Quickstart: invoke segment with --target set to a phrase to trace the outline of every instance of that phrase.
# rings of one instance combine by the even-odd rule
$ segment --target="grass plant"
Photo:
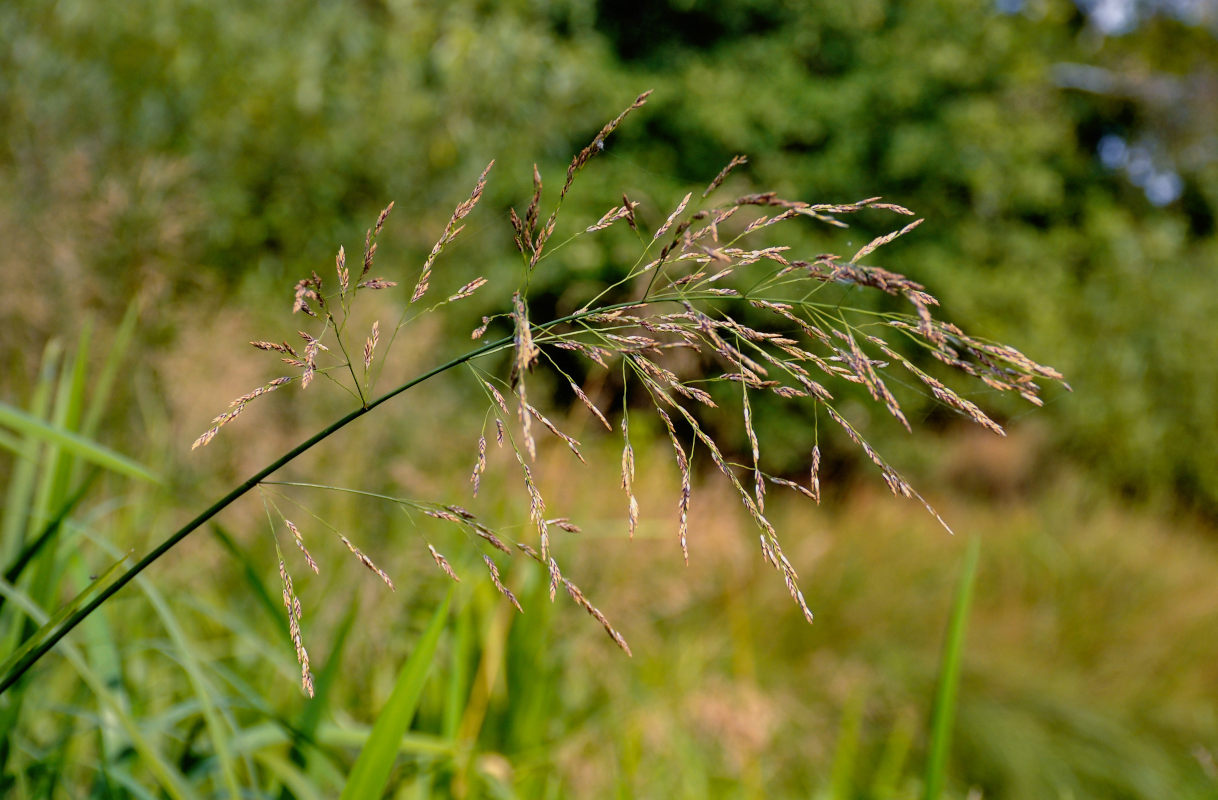
[[[746,159],[734,157],[696,199],[691,191],[651,230],[640,204],[623,195],[600,219],[560,225],[560,212],[579,172],[601,153],[614,130],[648,99],[645,92],[573,158],[547,216],[539,170],[529,204],[508,214],[521,260],[516,285],[501,289],[502,307],[471,334],[476,343],[379,395],[376,385],[394,344],[430,315],[485,290],[485,277],[466,273],[449,280],[440,259],[481,199],[494,162],[483,171],[428,255],[393,328],[359,323],[362,296],[393,289],[397,281],[376,276],[378,238],[394,206],[387,207],[368,231],[358,264],[339,248],[332,279],[314,273],[295,284],[292,311],[302,319],[298,345],[283,337],[250,342],[293,369],[236,398],[194,442],[195,449],[240,426],[236,420],[253,401],[287,388],[327,384],[350,396],[351,410],[247,478],[131,565],[88,577],[62,540],[90,536],[89,526],[68,520],[94,467],[150,481],[154,472],[93,442],[104,394],[86,391],[84,352],[38,386],[29,411],[6,410],[1,419],[22,459],[10,479],[4,543],[10,566],[3,587],[7,660],[0,671],[6,729],[17,725],[27,672],[59,646],[115,723],[102,726],[95,786],[119,785],[138,796],[140,779],[111,754],[134,751],[161,791],[172,797],[241,796],[248,776],[267,775],[262,794],[307,796],[319,786],[345,785],[346,797],[378,796],[401,756],[412,759],[418,789],[462,795],[517,785],[533,797],[555,786],[542,753],[531,775],[529,743],[548,739],[547,670],[520,660],[541,657],[550,643],[546,616],[517,626],[511,616],[553,603],[560,591],[596,620],[623,651],[633,653],[620,627],[571,580],[555,540],[580,536],[580,524],[552,513],[542,467],[545,435],[584,463],[588,449],[543,409],[554,385],[605,429],[621,433],[620,484],[627,536],[643,535],[638,431],[653,427],[668,441],[680,480],[673,498],[673,550],[690,563],[698,459],[708,459],[757,531],[761,560],[774,570],[807,622],[813,615],[771,513],[770,485],[821,501],[821,443],[806,442],[811,472],[801,481],[767,472],[755,426],[753,400],[766,393],[799,407],[862,449],[892,493],[935,510],[864,437],[837,399],[837,384],[855,384],[898,423],[910,429],[897,394],[916,390],[999,435],[1002,426],[936,375],[951,373],[1039,405],[1042,382],[1062,381],[1058,372],[934,317],[937,301],[919,282],[868,262],[877,250],[918,227],[918,219],[868,243],[851,256],[794,254],[785,245],[754,241],[803,221],[841,227],[843,216],[875,212],[912,216],[910,210],[874,197],[847,204],[791,201],[770,193],[748,193],[722,203],[711,200]],[[294,498],[303,491],[391,503],[413,520],[436,518],[466,536],[461,559],[426,540],[425,548],[459,606],[448,685],[434,703],[427,701],[427,668],[437,661],[450,599],[439,604],[373,727],[326,726],[317,710],[289,720],[261,710],[257,691],[224,665],[210,665],[203,646],[154,587],[142,586],[162,632],[154,644],[187,674],[188,692],[174,704],[133,709],[122,678],[124,667],[98,611],[146,568],[255,488],[263,498],[276,551],[280,593],[303,691],[321,701],[331,692],[340,667],[334,655],[315,673],[288,554],[294,550],[314,574],[322,567],[309,548],[318,530],[328,530],[391,590],[398,584],[358,541]],[[427,500],[332,484],[272,479],[289,462],[391,400],[444,374],[460,373],[484,410],[468,483],[477,496],[499,450],[527,502],[528,529],[509,529],[449,499]],[[639,242],[637,259],[548,320],[533,319],[528,286],[537,270],[558,268],[564,249],[581,238],[624,227]],[[522,755],[510,772],[476,745],[486,737],[499,669],[523,681],[494,735]],[[222,546],[242,560],[245,579],[266,611],[276,603],[259,566],[220,528]],[[737,411],[747,453],[739,464],[704,420]],[[243,642],[258,641],[262,624],[208,611],[214,625]],[[407,735],[414,714],[439,705],[438,735]],[[891,786],[903,760],[900,729],[894,727],[892,753],[877,785]],[[927,793],[942,785],[942,747],[927,762]],[[185,741],[169,742],[163,733],[187,717],[197,721]],[[940,696],[934,732],[952,721],[950,694]],[[954,686],[959,644],[945,656],[944,686]],[[348,779],[336,747],[362,748]],[[488,575],[475,590],[459,579],[474,564]],[[259,709],[271,722],[248,726],[238,709]],[[258,652],[273,674],[283,675],[284,663],[274,653]],[[604,375],[613,375],[622,398],[603,396]],[[511,567],[517,552],[538,566],[531,572]],[[80,625],[88,646],[61,641]],[[502,597],[500,604],[482,609],[484,591]],[[969,603],[962,592],[955,617],[961,625]],[[192,740],[204,735],[208,755],[197,756]],[[60,355],[49,352],[47,376],[55,373]],[[67,590],[75,598],[49,612]]]

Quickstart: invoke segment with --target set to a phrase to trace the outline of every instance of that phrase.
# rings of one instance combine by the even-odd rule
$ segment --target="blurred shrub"
[[[17,0],[0,7],[0,231],[12,242],[1,263],[6,274],[39,274],[36,288],[9,293],[0,310],[14,335],[3,346],[5,360],[61,322],[61,303],[119,306],[138,292],[150,302],[208,299],[237,281],[280,287],[326,261],[337,242],[358,242],[364,221],[394,198],[396,251],[422,254],[436,238],[459,191],[491,156],[500,159],[479,225],[493,257],[459,252],[492,279],[510,253],[509,227],[495,214],[528,194],[530,161],[555,178],[606,117],[641,89],[657,89],[648,112],[613,139],[606,162],[583,178],[564,216],[597,218],[626,191],[654,221],[737,152],[751,156],[750,176],[731,179],[741,192],[753,185],[816,201],[848,201],[880,193],[928,217],[928,224],[884,253],[885,265],[925,283],[960,321],[1060,368],[1079,391],[1051,405],[1052,452],[1087,462],[1121,489],[1218,509],[1218,421],[1212,413],[1215,297],[1205,271],[1214,261],[1215,160],[1199,144],[1201,101],[1175,103],[1170,114],[1135,90],[1079,91],[1054,84],[1062,61],[1101,65],[1125,75],[1159,71],[1204,89],[1215,60],[1212,30],[1168,16],[1149,18],[1121,38],[1106,36],[1071,2],[1008,4],[1017,14],[962,0],[903,6],[734,0],[722,3],[476,3],[245,4],[138,0],[119,7],[73,0],[51,4]],[[1179,199],[1155,207],[1126,170],[1105,168],[1095,150],[1105,135],[1134,138],[1159,132],[1181,175]],[[539,276],[538,310],[562,305],[565,288],[583,274],[621,269],[619,249],[571,248],[563,272]],[[772,407],[758,414],[773,457],[795,470],[807,455],[782,450],[790,426],[811,424]],[[865,220],[840,235],[808,230],[808,254],[848,251],[884,231]],[[923,456],[879,421],[865,433],[916,467]],[[919,416],[939,425],[952,420],[923,399]]]

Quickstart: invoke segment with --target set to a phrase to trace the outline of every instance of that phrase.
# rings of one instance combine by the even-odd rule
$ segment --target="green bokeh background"
[[[1113,575],[1086,576],[1088,557],[1136,567],[1140,557],[1060,534],[1106,522],[1123,535],[1151,540],[1178,526],[1177,547],[1206,549],[1218,507],[1218,293],[1213,289],[1218,252],[1218,12],[1213,3],[925,2],[907,4],[728,0],[724,2],[267,2],[8,0],[0,9],[0,401],[26,405],[48,341],[74,342],[87,315],[105,342],[133,302],[141,323],[99,440],[163,470],[183,498],[219,491],[338,407],[283,400],[268,442],[230,441],[202,463],[183,448],[225,401],[218,388],[248,389],[266,378],[244,341],[285,336],[293,282],[329,266],[338,242],[355,253],[380,208],[397,203],[380,245],[379,268],[408,286],[451,212],[488,161],[497,160],[484,200],[435,278],[445,292],[480,274],[505,287],[519,267],[505,213],[528,202],[534,161],[553,194],[572,155],[643,89],[655,91],[579,178],[563,217],[594,221],[626,191],[652,226],[738,152],[751,161],[727,183],[733,193],[766,190],[813,202],[848,202],[880,194],[928,221],[877,255],[883,265],[928,285],[951,320],[1062,370],[1075,391],[1053,391],[1039,412],[985,392],[969,395],[1012,429],[1009,449],[976,446],[961,421],[911,394],[912,438],[881,416],[855,418],[871,442],[982,529],[988,507],[1015,543],[995,546],[1027,572],[998,595],[1053,606],[1080,627],[1105,614]],[[1215,709],[1203,691],[1138,695],[1135,675],[1112,679],[1120,692],[1071,707],[1065,699],[1085,682],[1091,650],[1017,679],[984,653],[975,672],[998,680],[1012,705],[990,714],[983,702],[961,712],[967,737],[955,789],[984,786],[988,797],[1167,796],[1186,783],[1198,797],[1216,789],[1194,747],[1213,747]],[[649,721],[641,711],[616,747],[617,785],[587,739],[614,703],[646,703],[664,695],[663,667],[651,663],[639,676],[568,687],[548,727],[508,701],[483,750],[534,757],[544,741],[566,766],[553,796],[580,794],[578,762],[589,764],[589,785],[642,796],[671,796],[643,776]],[[924,698],[933,662],[891,663],[906,641],[891,618],[874,637],[829,621],[809,646],[762,645],[781,687],[808,715],[839,713],[861,680],[883,708],[870,746],[878,754],[906,695]],[[356,482],[444,489],[444,468],[464,482],[475,428],[463,429],[462,388],[438,386],[422,418],[358,440],[361,453],[316,462]],[[797,796],[830,791],[831,754],[785,750],[773,770],[703,769],[715,760],[689,732],[666,740],[677,765],[708,780],[704,794]],[[571,248],[562,266],[537,273],[532,308],[563,311],[582,282],[619,272],[631,242],[610,236]],[[757,409],[762,444],[778,472],[806,470],[812,422],[768,404]],[[460,305],[410,353],[429,362],[462,348],[467,333],[504,293]],[[892,217],[861,214],[848,231],[804,228],[791,243],[806,253],[850,252],[893,226]],[[866,467],[841,443],[828,443],[840,503],[899,528],[858,484]],[[674,614],[713,631],[720,614],[735,614],[732,642],[748,651],[767,611],[720,607],[700,594]],[[758,674],[686,631],[672,636],[698,665],[732,662],[729,694],[744,715]],[[860,599],[869,570],[842,556],[837,587],[816,594],[837,610],[859,602],[862,626],[891,611]],[[836,674],[807,653],[836,647],[850,685],[825,698],[800,698],[792,676]],[[889,595],[935,572],[871,567]],[[1160,566],[1166,585],[1195,586],[1186,555],[1173,551]],[[1215,606],[1203,604],[1165,636],[1202,636]],[[166,522],[192,510],[164,498],[150,502],[145,521]],[[1003,740],[1040,725],[1063,739],[1027,734],[1025,752],[1004,753]],[[387,512],[339,505],[334,515],[389,525]],[[563,513],[610,506],[610,499],[575,494]],[[667,659],[662,613],[649,657]],[[463,624],[496,619],[487,598]],[[909,624],[937,637],[942,613]],[[578,664],[553,656],[547,681]],[[831,524],[866,537],[846,512]],[[525,796],[542,784],[527,776],[515,785]],[[513,655],[547,651],[544,636]],[[1184,683],[1212,674],[1196,661]],[[438,586],[424,583],[417,598],[435,598]],[[1113,764],[1149,764],[1124,776]],[[396,632],[419,629],[409,613]],[[407,462],[425,451],[436,465]],[[1045,711],[1031,696],[1046,686]]]

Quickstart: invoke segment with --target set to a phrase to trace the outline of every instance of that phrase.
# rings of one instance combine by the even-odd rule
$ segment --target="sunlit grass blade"
[[[28,521],[31,511],[43,439],[27,429],[16,429],[21,436],[21,441],[17,451],[19,456],[15,463],[10,477],[6,494],[3,518],[3,545],[8,556],[15,556],[24,545]],[[45,349],[38,379],[31,394],[27,415],[37,420],[45,417],[49,410],[52,391],[62,349],[58,342],[52,340]],[[0,414],[7,407],[0,402]]]
[[[412,721],[447,618],[454,591],[451,587],[433,615],[426,630],[400,672],[393,691],[377,719],[353,767],[340,800],[360,800],[382,796],[400,746],[401,740]]]
[[[133,337],[138,319],[138,301],[133,299],[115,333],[104,363],[96,378],[90,382],[87,408],[80,426],[80,432],[87,437],[94,438],[99,426],[124,357]]]
[[[945,783],[952,727],[955,720],[955,712],[966,625],[970,610],[980,548],[980,539],[974,536],[968,544],[951,611],[938,679],[931,719],[930,738],[924,780],[924,800],[937,800],[942,794]]]
[[[323,800],[327,795],[314,785],[313,779],[302,771],[299,766],[271,751],[264,749],[255,753],[255,758],[261,767],[273,775],[283,786],[286,795],[297,800]]]
[[[896,797],[899,783],[904,772],[906,764],[915,735],[915,723],[912,715],[907,713],[897,717],[887,738],[871,784],[871,796],[880,800]]]
[[[66,499],[50,520],[48,520],[41,533],[26,545],[5,569],[4,578],[14,584],[31,561],[55,535],[63,524],[67,517],[85,495],[97,474],[94,470],[70,497]],[[0,596],[0,610],[4,605],[5,599]]]
[[[182,773],[166,760],[134,718],[130,709],[106,684],[104,680],[93,670],[77,648],[69,642],[59,650],[96,698],[104,713],[121,727],[129,739],[131,748],[137,753],[142,764],[156,779],[167,795],[175,800],[194,800],[197,796]],[[40,633],[53,629],[66,615],[63,610],[53,618],[48,618],[29,595],[5,581],[0,581],[0,592],[36,622],[41,623]],[[119,561],[81,595],[91,592],[94,586],[107,580],[123,562]],[[8,675],[9,667],[7,663],[3,668]],[[69,607],[78,605],[79,597]]]
[[[238,783],[236,761],[231,742],[232,719],[225,719],[224,710],[217,701],[215,690],[203,667],[204,661],[163,596],[150,581],[141,579],[137,583],[152,605],[170,637],[177,661],[185,671],[198,703],[219,770],[221,782],[231,799],[240,800],[242,793]]]
[[[240,563],[242,573],[246,583],[259,602],[259,606],[267,612],[269,618],[277,628],[282,628],[285,641],[291,643],[286,626],[282,624],[283,616],[281,612],[282,606],[278,604],[260,576],[255,562],[236,542],[227,528],[219,524],[212,524],[211,529],[222,546]]]
[[[858,761],[863,711],[865,699],[864,694],[860,689],[848,701],[842,715],[831,774],[828,797],[832,800],[847,800],[855,796],[854,782],[855,766]]]
[[[82,435],[50,423],[15,407],[0,402],[0,423],[28,436],[51,443],[84,460],[125,476],[154,483],[161,483],[161,479],[147,468],[135,461],[97,443]]]
[[[68,603],[63,606],[28,638],[0,665],[0,676],[8,677],[27,655],[44,641],[57,632],[59,627],[64,621],[103,589],[119,571],[126,560],[125,556],[116,561]],[[8,592],[4,592],[6,599],[11,599]]]

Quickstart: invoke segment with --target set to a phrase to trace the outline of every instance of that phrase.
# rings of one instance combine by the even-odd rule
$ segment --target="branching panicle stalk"
[[[562,420],[525,391],[530,371],[549,367],[596,420],[622,436],[623,535],[633,535],[643,518],[635,487],[635,454],[625,406],[617,426],[552,356],[561,348],[586,360],[589,369],[621,369],[623,385],[635,381],[659,414],[680,470],[681,488],[674,522],[679,550],[689,562],[689,516],[695,457],[707,458],[730,483],[759,530],[760,556],[777,570],[802,614],[812,621],[797,574],[765,512],[766,483],[788,487],[820,502],[820,441],[808,443],[811,462],[807,486],[767,472],[753,408],[763,395],[798,406],[812,419],[817,438],[822,415],[862,452],[894,493],[917,501],[943,522],[918,492],[869,444],[839,409],[838,386],[854,383],[901,425],[910,426],[894,387],[911,374],[919,392],[991,431],[1002,433],[1000,425],[933,373],[956,373],[1000,392],[1010,391],[1039,406],[1043,381],[1063,382],[1061,374],[1004,345],[974,337],[933,315],[939,303],[918,281],[862,261],[921,224],[920,219],[871,241],[848,258],[824,253],[799,259],[789,246],[751,241],[798,218],[844,227],[843,216],[877,210],[911,217],[909,209],[873,198],[846,204],[811,204],[761,192],[718,205],[707,205],[686,193],[650,236],[635,213],[640,204],[624,197],[597,220],[582,220],[567,240],[554,237],[560,210],[578,172],[604,148],[606,139],[631,111],[643,106],[649,93],[642,94],[574,157],[549,217],[543,216],[541,172],[534,167],[532,197],[523,214],[508,215],[522,259],[520,283],[505,295],[501,312],[486,316],[472,337],[479,340],[494,320],[509,320],[512,334],[473,348],[372,400],[374,353],[381,370],[398,331],[421,316],[464,299],[489,282],[481,275],[461,275],[462,288],[426,309],[419,302],[429,289],[440,253],[455,238],[482,195],[491,166],[482,172],[468,198],[459,204],[426,260],[397,324],[378,353],[379,321],[365,341],[346,342],[346,325],[358,291],[390,289],[395,281],[367,278],[390,203],[365,238],[363,268],[354,282],[342,248],[335,263],[339,290],[328,298],[316,273],[296,284],[293,309],[324,322],[320,338],[301,331],[305,352],[269,340],[250,342],[302,372],[276,379],[235,400],[194,443],[203,447],[251,401],[298,379],[303,389],[319,374],[349,392],[360,405],[246,479],[169,537],[68,618],[0,679],[1,693],[115,593],[199,527],[300,455],[400,394],[467,363],[488,402],[472,482],[474,495],[487,465],[487,429],[493,419],[496,444],[511,449],[529,500],[530,542],[511,542],[462,506],[376,496],[462,529],[502,557],[523,551],[547,572],[551,601],[563,587],[573,602],[599,621],[616,644],[629,654],[626,640],[561,570],[559,541],[579,527],[564,517],[547,520],[534,459],[541,441],[551,435],[584,461],[578,442],[561,429]],[[642,250],[634,263],[593,291],[577,312],[544,322],[529,318],[529,285],[541,262],[561,254],[568,241],[607,230],[621,219],[638,234]],[[737,464],[690,409],[697,405],[705,415],[737,408],[749,452],[747,463]],[[907,304],[907,313],[843,307],[838,289],[878,292]],[[306,689],[312,686],[295,599],[286,601]],[[509,373],[497,376],[473,364],[478,358],[510,350]],[[508,602],[521,607],[488,554],[484,555],[491,581]],[[346,535],[338,534],[349,549],[392,588],[392,581]],[[731,171],[747,162],[737,155],[701,194],[710,198]],[[427,541],[432,560],[454,580],[459,568]],[[318,569],[294,523],[284,520],[312,569]],[[358,376],[351,355],[363,353],[364,372]],[[697,358],[672,358],[674,352],[693,350]],[[711,393],[716,385],[732,385],[733,392]],[[281,557],[286,594],[293,591]]]

